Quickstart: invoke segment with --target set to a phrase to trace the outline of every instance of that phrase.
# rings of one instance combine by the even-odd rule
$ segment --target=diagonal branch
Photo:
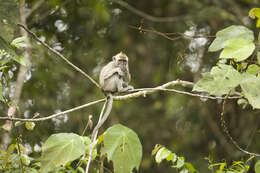
[[[225,98],[227,97],[219,97],[203,95],[184,91],[182,91],[174,89],[167,89],[168,87],[173,86],[180,85],[184,87],[186,87],[186,86],[191,88],[194,84],[193,82],[178,80],[174,80],[176,81],[171,81],[160,86],[153,88],[148,88],[136,89],[130,92],[135,92],[133,93],[132,93],[120,96],[113,96],[113,100],[124,100],[137,97],[144,96],[144,98],[147,94],[151,94],[158,91],[166,91],[171,92],[188,95],[202,98],[213,99],[227,99]],[[0,120],[4,120],[21,121],[28,121],[32,122],[43,121],[51,119],[68,113],[87,107],[98,103],[103,102],[107,99],[104,98],[99,100],[98,100],[79,106],[73,108],[65,111],[50,115],[46,117],[38,118],[27,119],[10,117],[0,117]],[[241,98],[241,96],[237,94],[238,95],[232,96],[228,96],[227,98],[229,99],[234,99]]]
[[[43,121],[51,119],[68,113],[78,110],[83,108],[88,107],[95,104],[102,102],[103,102],[107,99],[99,99],[101,100],[97,100],[83,105],[78,106],[68,110],[54,114],[53,114],[49,116],[40,118],[26,119],[21,118],[5,117],[0,117],[0,120],[7,120],[28,122],[32,122]]]
[[[111,1],[118,4],[123,7],[135,14],[147,20],[154,22],[175,22],[179,20],[181,18],[185,16],[169,17],[156,17],[148,14],[142,11],[141,11],[130,5],[128,3],[121,0],[109,0]]]
[[[32,35],[34,39],[42,44],[42,45],[55,54],[59,57],[63,59],[65,62],[71,66],[76,70],[82,74],[86,77],[94,84],[99,88],[100,88],[99,84],[92,78],[86,73],[78,67],[76,66],[60,53],[41,40],[36,36],[37,35],[28,29],[28,28],[21,24],[16,24],[21,27],[25,30],[31,35]]]
[[[157,35],[161,36],[169,40],[173,41],[183,38],[190,38],[188,39],[201,38],[203,37],[208,38],[214,38],[217,36],[211,35],[193,35],[193,36],[185,34],[180,32],[166,33],[161,32],[156,30],[152,28],[153,29],[148,29],[140,27],[136,27],[136,26],[129,25],[130,28],[138,30],[141,32],[146,32],[153,33]],[[173,35],[178,35],[174,37],[172,37],[170,36]]]

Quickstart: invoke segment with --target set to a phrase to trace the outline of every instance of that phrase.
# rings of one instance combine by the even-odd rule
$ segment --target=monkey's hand
[[[134,87],[130,85],[128,85],[127,89],[128,87],[128,91],[134,90]]]
[[[109,78],[115,74],[117,73],[120,77],[124,76],[124,72],[118,67],[119,68],[115,68],[108,72],[104,74],[104,80]]]
[[[126,84],[128,83],[123,83],[124,92],[125,91],[129,91],[134,90],[134,87],[130,85]]]
[[[119,73],[117,74],[121,77],[125,76],[125,73],[120,69],[122,68],[117,67],[119,68],[114,69],[117,71],[114,73]]]

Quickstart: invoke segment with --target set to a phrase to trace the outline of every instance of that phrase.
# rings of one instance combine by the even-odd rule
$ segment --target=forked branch
[[[78,67],[71,62],[65,57],[60,53],[41,40],[37,36],[37,35],[28,29],[28,28],[21,24],[16,24],[21,27],[31,35],[32,35],[32,36],[35,40],[39,42],[45,47],[56,55],[61,58],[68,64],[74,68],[74,69],[82,74],[86,77],[94,84],[99,88],[100,88],[99,84],[92,78],[86,73]]]
[[[158,91],[164,91],[176,93],[183,94],[196,97],[211,99],[224,99],[227,97],[217,97],[213,96],[205,95],[189,92],[173,89],[169,89],[169,87],[174,87],[172,86],[180,85],[184,87],[187,87],[192,88],[194,84],[193,82],[178,80],[174,80],[176,81],[171,81],[160,86],[153,88],[146,88],[136,89],[132,91],[133,93],[128,94],[120,96],[113,96],[113,100],[124,100],[132,98],[140,97],[141,96],[145,97],[147,94],[151,94]],[[0,120],[22,121],[24,122],[29,121],[27,122],[32,122],[43,121],[51,119],[62,115],[70,113],[83,108],[103,102],[107,99],[104,98],[99,100],[98,100],[82,105],[75,107],[71,109],[44,117],[40,118],[35,118],[27,119],[11,117],[5,116],[7,117],[0,117]],[[235,95],[233,96],[229,96],[226,98],[231,99],[235,99],[243,97],[239,95]]]

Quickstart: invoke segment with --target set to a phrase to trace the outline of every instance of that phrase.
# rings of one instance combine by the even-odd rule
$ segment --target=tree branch
[[[55,54],[59,57],[63,59],[63,60],[77,71],[84,75],[86,77],[94,84],[99,88],[100,88],[99,84],[92,78],[86,73],[78,67],[76,66],[60,53],[52,48],[47,44],[41,40],[36,36],[36,34],[31,31],[25,26],[21,24],[16,24],[21,27],[31,35],[32,35],[34,39],[42,44],[42,45]]]
[[[231,135],[227,127],[226,122],[224,118],[225,109],[226,101],[226,97],[227,99],[229,94],[227,94],[224,99],[222,106],[222,111],[220,115],[221,126],[222,126],[224,132],[228,138],[234,146],[236,148],[241,152],[245,154],[253,156],[260,157],[260,154],[256,153],[250,152],[240,147],[240,146],[237,142]]]
[[[137,97],[144,96],[144,98],[147,94],[151,94],[158,91],[167,91],[182,94],[198,97],[212,99],[225,99],[226,97],[218,97],[203,95],[193,93],[174,89],[167,89],[168,87],[173,86],[180,85],[186,87],[186,86],[191,87],[195,84],[193,82],[178,80],[174,80],[176,81],[171,81],[160,86],[153,88],[146,88],[136,89],[131,91],[135,93],[132,93],[120,96],[113,96],[113,100],[124,100]],[[65,111],[50,115],[46,117],[38,118],[26,119],[10,117],[0,117],[0,120],[4,120],[21,121],[28,121],[32,122],[43,121],[51,119],[56,117],[62,115],[81,109],[98,103],[103,102],[107,99],[104,98],[99,100],[98,100],[79,106],[73,108]],[[237,95],[230,97],[232,96],[227,97],[229,99],[235,99],[243,97],[239,95],[238,96]]]
[[[166,33],[160,32],[154,29],[146,29],[141,27],[131,26],[132,25],[128,26],[133,29],[139,30],[141,32],[146,32],[155,33],[153,34],[159,35],[169,40],[173,41],[183,38],[191,38],[189,39],[200,38],[204,37],[209,38],[214,38],[217,36],[211,35],[193,35],[193,36],[185,34],[180,32]],[[169,37],[172,35],[179,35],[175,37]]]
[[[40,118],[28,119],[17,118],[9,117],[0,117],[0,120],[6,120],[17,121],[32,122],[43,121],[51,119],[59,116],[62,115],[78,110],[95,104],[105,101],[107,99],[99,99],[101,100],[97,100],[83,105],[78,106],[68,110],[54,114],[53,114],[49,116]]]
[[[147,20],[154,22],[175,22],[177,21],[182,17],[184,16],[170,17],[156,17],[148,14],[139,10],[125,2],[121,0],[109,0],[111,1],[118,4],[123,7],[135,14]]]

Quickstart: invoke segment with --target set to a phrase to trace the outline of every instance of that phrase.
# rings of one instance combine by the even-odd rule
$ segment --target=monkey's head
[[[120,67],[123,71],[126,71],[128,67],[128,59],[127,55],[121,52],[116,55],[112,57],[114,63],[116,67]]]

